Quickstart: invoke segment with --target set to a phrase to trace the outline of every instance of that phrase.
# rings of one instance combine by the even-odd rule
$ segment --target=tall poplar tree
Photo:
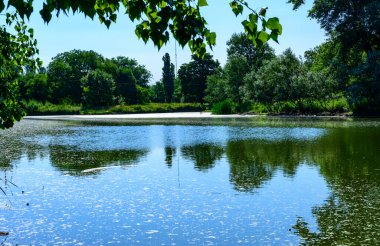
[[[166,53],[163,58],[164,65],[162,71],[163,69],[162,81],[164,86],[165,96],[165,101],[169,103],[173,100],[172,99],[174,91],[174,87],[175,71],[173,63],[170,62],[170,55],[167,53]]]

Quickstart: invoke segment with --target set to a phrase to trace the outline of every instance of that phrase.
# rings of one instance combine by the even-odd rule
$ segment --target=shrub
[[[231,114],[235,113],[236,109],[235,104],[231,101],[233,100],[228,99],[223,101],[222,101],[213,105],[212,110],[212,114],[220,115],[223,114]]]

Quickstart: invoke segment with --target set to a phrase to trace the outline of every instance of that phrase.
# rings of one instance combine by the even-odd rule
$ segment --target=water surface
[[[24,120],[12,129],[0,131],[0,186],[4,192],[0,197],[0,231],[9,231],[9,236],[0,238],[4,244],[46,244],[95,245],[106,244],[139,245],[234,245],[239,244],[278,245],[301,244],[329,245],[333,244],[354,245],[379,245],[380,238],[380,122],[375,120],[311,120],[303,119],[258,118],[254,119],[240,119],[174,120],[141,122],[131,121],[52,121]]]

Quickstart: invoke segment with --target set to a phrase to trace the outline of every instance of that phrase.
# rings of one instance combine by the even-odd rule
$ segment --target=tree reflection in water
[[[215,166],[215,162],[221,158],[224,152],[224,151],[223,147],[217,145],[209,144],[195,144],[197,145],[189,146],[185,146],[181,148],[181,152],[184,157],[185,158],[194,161],[194,168],[197,170],[202,171],[206,171],[209,169],[213,168]]]
[[[169,168],[171,168],[173,164],[173,159],[176,154],[176,148],[168,146],[166,146],[165,149],[165,162]]]
[[[60,171],[76,176],[91,175],[100,171],[101,171],[100,167],[121,166],[127,166],[133,164],[137,164],[140,158],[146,155],[147,151],[141,150],[99,150],[95,151],[83,150],[78,150],[67,148],[60,146],[50,146],[50,158],[52,165]],[[92,172],[82,172],[89,169],[95,170]]]
[[[311,227],[301,216],[294,224],[294,231],[301,239],[303,244],[320,245],[328,245],[335,244],[346,245],[353,244],[380,245],[380,154],[380,132],[378,128],[355,127],[339,128],[327,128],[327,134],[313,140],[291,139],[263,140],[262,139],[228,140],[224,143],[199,143],[180,147],[180,136],[178,142],[181,155],[194,163],[194,168],[199,171],[207,171],[213,168],[224,156],[228,162],[230,169],[229,180],[233,188],[239,192],[254,192],[279,173],[291,178],[295,176],[299,166],[305,164],[317,167],[330,188],[330,195],[324,203],[313,208],[312,212],[317,222],[318,230],[312,231]],[[148,150],[82,150],[56,145],[49,145],[45,147],[24,141],[19,137],[36,134],[32,131],[26,135],[16,127],[14,131],[1,132],[0,143],[0,171],[11,171],[15,161],[20,159],[24,156],[31,160],[41,156],[49,157],[52,164],[59,171],[76,176],[87,175],[81,171],[88,169],[111,166],[127,166],[138,162],[143,156],[147,155]],[[175,148],[168,145],[164,147],[166,166],[171,167],[179,151]],[[53,131],[48,134],[57,134]]]
[[[297,233],[301,238],[304,245],[329,245],[333,244],[346,245],[380,245],[380,156],[377,154],[380,148],[380,132],[370,128],[357,129],[336,129],[314,144],[310,154],[313,161],[319,165],[321,172],[331,189],[331,193],[329,197],[323,205],[314,207],[312,211],[318,223],[318,231],[312,232],[303,218],[299,218],[294,227]]]

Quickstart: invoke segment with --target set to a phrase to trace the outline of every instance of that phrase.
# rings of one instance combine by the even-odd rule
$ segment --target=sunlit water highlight
[[[97,124],[82,122],[63,122],[26,120],[10,130],[0,132],[0,151],[1,186],[6,194],[0,196],[0,231],[9,231],[9,236],[0,238],[6,244],[39,244],[99,245],[103,244],[142,245],[257,245],[322,244],[340,242],[344,244],[376,244],[380,239],[380,187],[379,140],[380,129],[376,122],[352,124],[348,126],[343,122],[335,122],[328,126],[310,122],[294,125],[284,120],[282,124],[246,122],[239,124],[180,125],[176,124],[164,125]]]

